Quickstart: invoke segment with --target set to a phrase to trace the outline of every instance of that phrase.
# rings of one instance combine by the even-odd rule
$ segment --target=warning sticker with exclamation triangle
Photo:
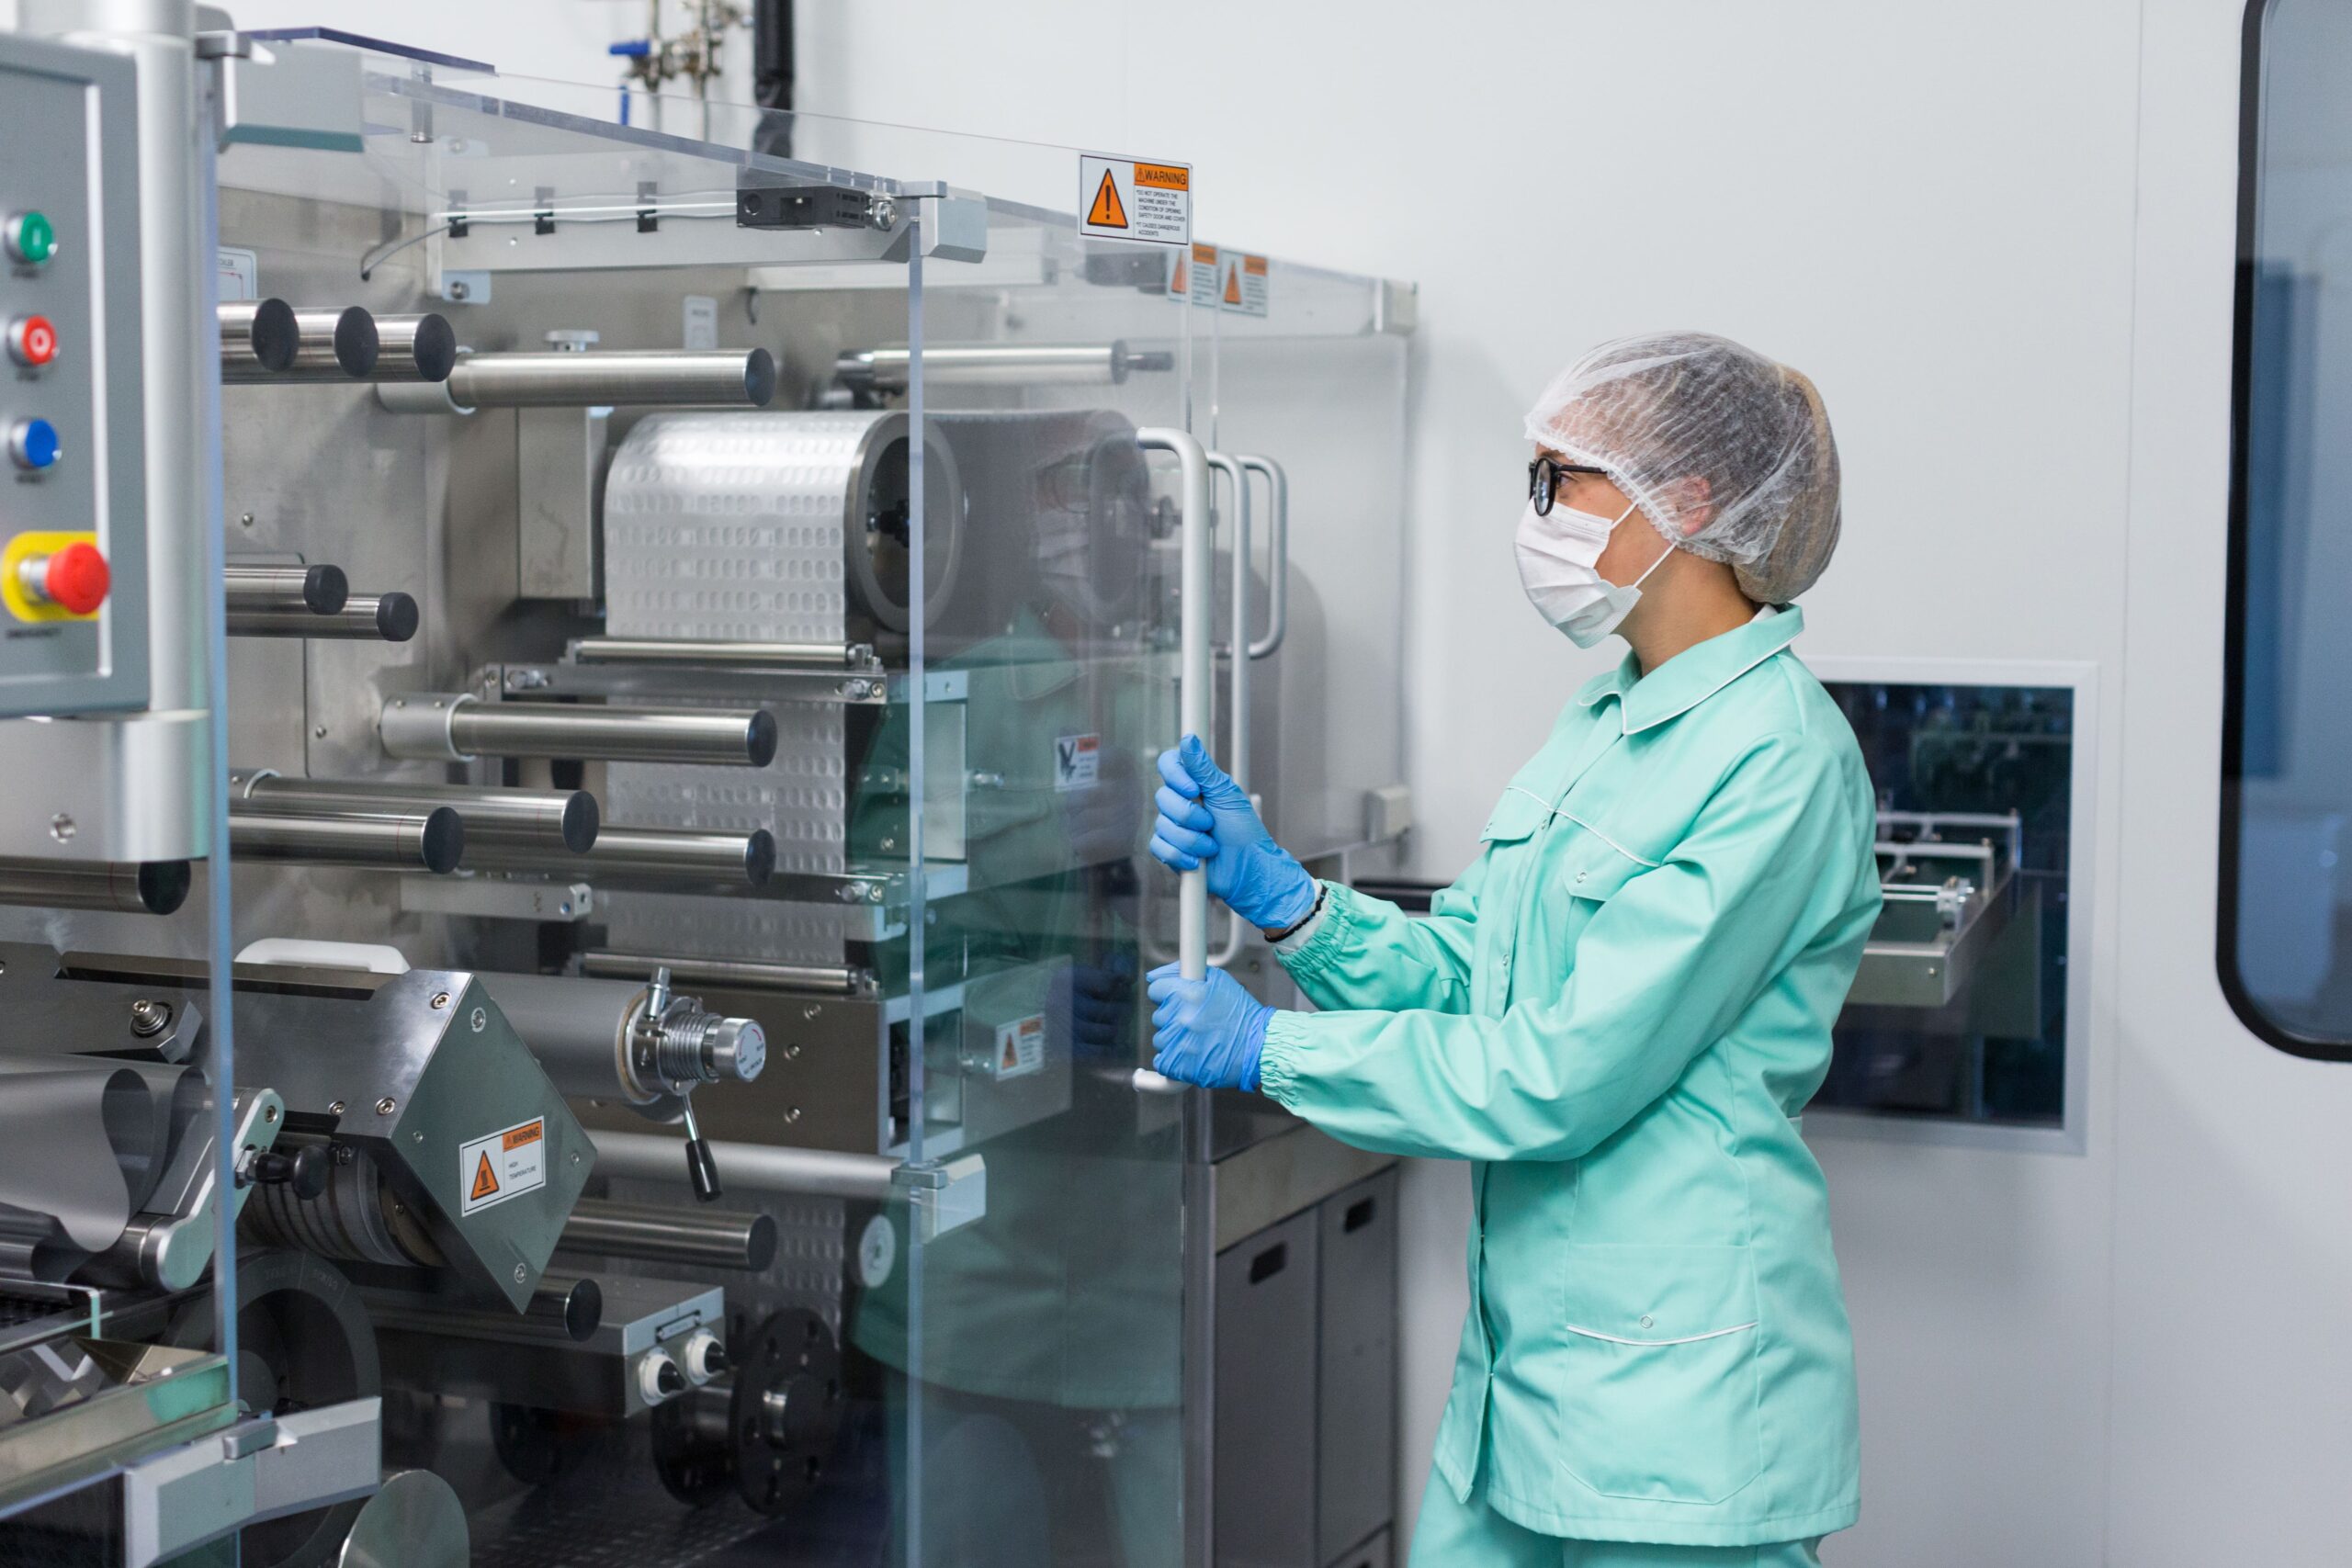
[[[460,1217],[546,1186],[547,1144],[545,1118],[536,1118],[467,1142],[459,1148]]]
[[[1182,246],[1190,243],[1191,165],[1080,153],[1079,204],[1080,231],[1084,235]]]
[[[1268,315],[1270,262],[1265,255],[1228,252],[1222,253],[1223,285],[1219,294],[1219,308],[1225,312],[1262,318]]]

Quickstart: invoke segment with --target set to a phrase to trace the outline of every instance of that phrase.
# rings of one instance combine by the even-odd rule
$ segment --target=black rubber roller
[[[354,306],[345,309],[337,319],[334,334],[334,348],[337,364],[347,376],[365,378],[374,372],[381,346],[373,316],[364,308]]]
[[[771,354],[763,348],[753,348],[745,358],[745,395],[753,406],[764,407],[772,400],[776,388],[777,377],[775,361]]]
[[[313,614],[331,615],[342,610],[349,599],[349,585],[347,576],[341,567],[331,565],[313,565],[306,569],[302,589],[303,603]]]
[[[764,768],[772,762],[778,748],[779,733],[777,723],[772,712],[763,707],[752,714],[746,731],[747,758],[752,768]]]
[[[249,344],[255,360],[262,368],[271,372],[284,372],[295,363],[300,348],[300,327],[293,309],[281,299],[266,299],[258,301],[249,329]]]
[[[457,869],[463,858],[465,837],[463,818],[454,807],[437,807],[427,814],[422,836],[422,854],[424,869],[435,874],[447,874]]]
[[[420,609],[413,596],[405,592],[392,592],[380,596],[377,604],[376,624],[379,634],[386,642],[401,643],[409,641],[416,635],[421,624]]]

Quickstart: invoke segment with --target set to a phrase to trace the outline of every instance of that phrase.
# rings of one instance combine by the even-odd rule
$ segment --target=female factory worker
[[[1372,1150],[1473,1161],[1469,1311],[1411,1562],[1596,1568],[1814,1564],[1816,1540],[1858,1517],[1858,1440],[1850,1337],[1831,1246],[1824,1180],[1796,1122],[1831,1059],[1831,1031],[1879,906],[1872,790],[1849,724],[1789,648],[1804,626],[1793,601],[1826,567],[1839,531],[1838,464],[1822,401],[1806,378],[1722,338],[1674,333],[1604,344],[1555,379],[1526,421],[1536,452],[1516,544],[1522,581],[1538,612],[1582,648],[1621,634],[1631,654],[1578,693],[1494,808],[1478,858],[1422,918],[1305,873],[1193,738],[1163,758],[1154,853],[1178,870],[1205,864],[1212,892],[1267,934],[1315,1012],[1270,1010],[1227,976],[1150,976],[1159,1071],[1193,1083],[1261,1090],[1338,1138]]]

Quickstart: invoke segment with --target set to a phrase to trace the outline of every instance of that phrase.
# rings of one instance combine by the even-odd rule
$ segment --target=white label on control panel
[[[1045,1059],[1046,1020],[1042,1014],[1035,1014],[999,1025],[991,1065],[993,1077],[1001,1080],[1030,1075],[1042,1070]]]
[[[1094,787],[1099,779],[1101,742],[1099,733],[1058,737],[1055,743],[1054,761],[1055,788],[1058,793]]]
[[[543,1118],[536,1118],[462,1145],[459,1155],[461,1217],[546,1185],[546,1142]]]
[[[218,289],[220,301],[225,303],[256,300],[260,299],[256,252],[250,249],[222,246],[218,249],[219,281]]]
[[[713,297],[687,296],[683,300],[683,348],[691,351],[715,351],[719,347],[718,332],[718,301]]]

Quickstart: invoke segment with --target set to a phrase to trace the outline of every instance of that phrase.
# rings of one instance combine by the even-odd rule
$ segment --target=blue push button
[[[18,468],[32,470],[47,469],[56,463],[62,450],[56,428],[45,419],[35,418],[15,422],[8,434],[8,451]]]

